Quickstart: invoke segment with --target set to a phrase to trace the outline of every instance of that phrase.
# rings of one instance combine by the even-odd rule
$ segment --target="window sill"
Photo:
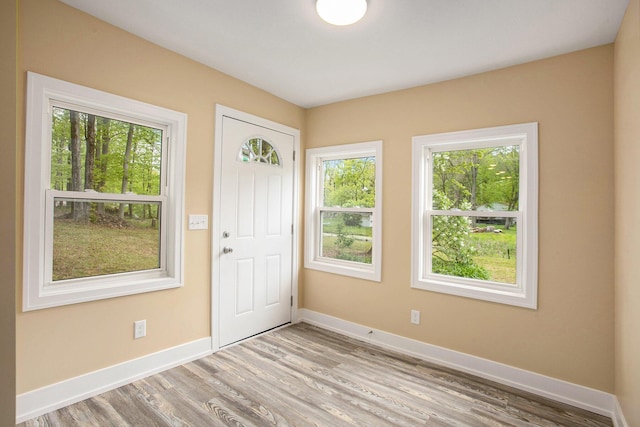
[[[146,272],[142,274],[122,274],[120,278],[112,276],[101,278],[67,280],[58,284],[52,284],[41,288],[37,294],[31,292],[25,296],[23,311],[28,311],[104,299],[149,292],[182,287],[184,283],[179,278],[167,276],[157,272],[150,273]]]
[[[326,261],[317,259],[315,260],[307,260],[305,263],[305,268],[346,276],[372,281],[381,282],[381,275],[380,271],[376,271],[373,266],[370,268],[363,267],[357,264],[346,261],[332,260],[328,260]]]
[[[528,296],[526,290],[518,286],[500,285],[496,284],[490,288],[485,286],[469,284],[457,281],[439,280],[432,278],[426,278],[419,280],[414,280],[410,287],[417,289],[430,291],[458,296],[509,305],[533,309],[537,309],[537,296],[530,292]]]

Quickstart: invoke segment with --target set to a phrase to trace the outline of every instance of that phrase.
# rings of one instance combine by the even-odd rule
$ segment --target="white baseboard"
[[[615,419],[613,414],[618,413],[623,421],[621,409],[616,410],[617,399],[612,394],[589,388],[489,360],[385,332],[306,309],[299,309],[298,320],[360,340],[393,350],[480,377],[577,407]],[[625,423],[615,427],[628,427]]]
[[[615,396],[614,398],[614,406],[612,418],[613,423],[614,427],[629,427],[629,425],[626,420],[623,414],[622,409],[617,398]]]
[[[299,309],[297,319],[347,336],[468,373],[606,416],[611,417],[615,427],[629,427],[616,397],[611,394],[477,357],[378,330],[306,309]],[[16,402],[17,424],[159,372],[212,354],[212,338],[203,338],[198,340],[142,357],[18,395]]]
[[[211,338],[207,337],[112,366],[18,395],[16,399],[16,423],[20,423],[33,418],[116,388],[145,377],[208,355],[212,353],[212,343]]]

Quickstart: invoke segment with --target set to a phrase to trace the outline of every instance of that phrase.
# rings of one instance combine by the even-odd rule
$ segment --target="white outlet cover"
[[[134,339],[136,339],[141,338],[146,336],[146,320],[142,320],[138,321],[134,321]]]
[[[414,324],[420,324],[420,311],[418,310],[411,310],[411,323]]]

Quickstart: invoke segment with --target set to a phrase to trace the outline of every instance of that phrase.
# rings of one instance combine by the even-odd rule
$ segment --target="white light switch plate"
[[[202,229],[204,230],[208,229],[208,215],[188,215],[188,230],[198,230]]]

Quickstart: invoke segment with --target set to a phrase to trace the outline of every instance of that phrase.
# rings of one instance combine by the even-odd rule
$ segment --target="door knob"
[[[229,247],[224,247],[223,249],[223,253],[226,254],[232,253],[233,252],[233,248]]]

